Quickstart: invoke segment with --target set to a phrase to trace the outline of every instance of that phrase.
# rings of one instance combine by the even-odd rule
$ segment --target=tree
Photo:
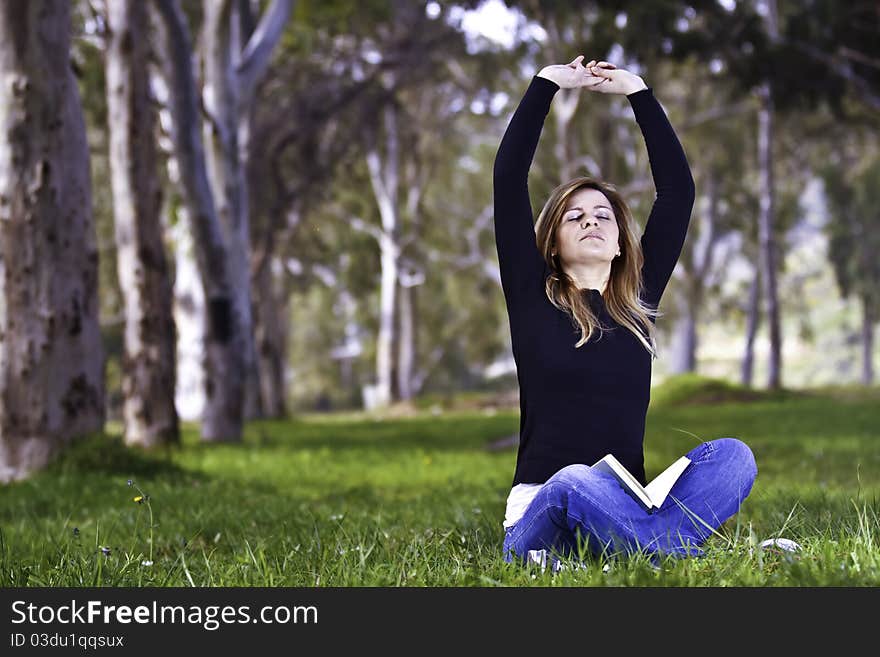
[[[257,25],[249,0],[206,0],[203,6],[204,14],[202,60],[204,67],[204,109],[207,115],[204,130],[207,152],[209,177],[227,249],[234,293],[232,312],[237,316],[245,366],[244,399],[244,417],[253,417],[258,414],[259,382],[253,332],[250,284],[250,234],[246,176],[247,162],[251,155],[250,140],[252,125],[252,111],[257,88],[267,69],[272,52],[280,39],[293,5],[293,0],[272,0]]]
[[[62,0],[38,2],[18,0],[0,4],[0,72],[6,82],[0,90],[0,251],[0,481],[22,478],[46,464],[57,451],[76,437],[102,429],[104,420],[103,352],[98,321],[97,278],[98,259],[92,215],[90,175],[84,120],[76,82],[70,66],[70,7]]]
[[[155,135],[155,112],[149,91],[148,58],[148,7],[138,0],[121,0],[107,3],[109,34],[106,57],[107,102],[118,275],[122,291],[125,322],[122,373],[124,432],[126,443],[148,447],[179,442],[178,416],[175,406],[175,330],[171,307],[171,286],[160,224],[161,188],[158,180]]]
[[[760,104],[758,115],[758,158],[760,181],[758,228],[761,264],[761,289],[765,297],[765,306],[768,322],[770,345],[770,360],[768,374],[768,388],[780,389],[782,381],[781,367],[782,341],[777,283],[777,258],[776,237],[774,229],[775,219],[775,187],[773,146],[775,111],[774,91],[771,80],[767,77],[761,81],[755,90]],[[779,17],[777,13],[776,0],[765,0],[766,29],[771,44],[779,40]]]
[[[880,159],[874,142],[872,151],[858,155],[856,150],[845,142],[843,134],[832,151],[833,155],[821,171],[831,213],[828,229],[830,234],[829,254],[837,283],[843,297],[856,296],[861,306],[862,315],[861,338],[862,352],[861,383],[871,385],[874,379],[873,361],[874,355],[874,326],[880,317],[880,262],[876,256],[880,251],[880,215],[878,215],[880,182]]]
[[[361,221],[352,224],[372,234],[380,249],[380,286],[376,362],[375,406],[384,406],[394,399],[410,400],[425,381],[427,371],[443,354],[442,348],[433,346],[426,367],[419,367],[416,361],[416,288],[425,281],[424,261],[427,249],[420,254],[412,248],[419,240],[424,211],[423,198],[438,162],[449,155],[442,147],[443,137],[451,134],[454,115],[450,105],[460,86],[472,92],[477,85],[445,64],[462,58],[464,52],[462,35],[446,22],[427,17],[422,9],[398,3],[393,14],[393,23],[380,26],[374,48],[381,44],[380,59],[401,62],[395,70],[385,72],[380,78],[383,100],[378,119],[364,130],[365,157],[369,178],[379,215],[380,226],[367,226]],[[412,33],[421,35],[418,41],[412,39]]]
[[[204,317],[204,360],[206,403],[201,428],[202,439],[209,441],[235,441],[241,439],[243,420],[243,389],[245,370],[243,328],[234,309],[236,295],[226,240],[221,227],[209,181],[204,147],[201,136],[200,103],[193,70],[192,49],[186,20],[176,0],[156,0],[159,45],[156,51],[160,56],[164,76],[169,92],[169,110],[171,115],[173,152],[179,168],[181,194],[194,238],[194,250],[207,311]]]
[[[290,275],[287,263],[292,253],[297,253],[293,261],[306,275],[326,269],[328,257],[343,248],[343,234],[334,234],[334,245],[316,245],[311,238],[332,233],[317,211],[321,205],[330,205],[333,218],[348,227],[348,215],[329,200],[345,194],[353,182],[348,170],[363,156],[356,153],[364,125],[370,124],[381,100],[377,96],[377,79],[384,71],[400,66],[400,62],[382,62],[365,71],[365,35],[386,17],[387,9],[344,1],[304,7],[292,25],[293,37],[284,40],[255,102],[250,135],[251,150],[265,155],[247,160],[247,171],[252,249],[251,267],[253,316],[260,384],[260,403],[263,414],[275,416],[283,412],[286,402],[287,331],[300,328],[288,326]],[[351,309],[353,300],[339,271],[338,284],[327,287],[340,295],[337,303]],[[334,34],[333,26],[342,15],[348,18],[357,31]],[[332,185],[335,175],[344,176],[343,191],[335,194]],[[345,384],[354,383],[349,375]]]
[[[206,2],[204,6],[202,59],[204,63],[205,91],[200,95],[192,69],[193,52],[184,15],[174,0],[156,0],[164,41],[164,68],[169,85],[175,137],[175,154],[181,168],[182,187],[195,225],[195,245],[207,304],[208,326],[205,339],[206,402],[202,422],[202,438],[209,441],[240,440],[244,418],[253,414],[259,394],[250,299],[250,243],[245,172],[248,155],[252,103],[258,83],[265,73],[272,50],[280,37],[291,10],[292,0],[273,0],[255,28],[247,1]],[[201,122],[199,108],[203,107],[208,119]],[[203,129],[205,142],[197,135]]]

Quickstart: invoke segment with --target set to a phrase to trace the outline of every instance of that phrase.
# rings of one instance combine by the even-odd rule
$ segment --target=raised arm
[[[541,284],[544,262],[536,246],[534,223],[527,182],[529,171],[549,107],[559,85],[549,79],[536,75],[532,79],[505,132],[495,158],[493,176],[495,233],[502,284],[510,313],[514,313],[530,288],[535,289]]]
[[[493,177],[495,233],[502,281],[509,312],[514,312],[531,291],[544,289],[542,277],[546,265],[536,246],[534,223],[527,183],[529,171],[552,99],[559,88],[596,87],[609,84],[607,80],[595,74],[582,64],[583,56],[579,56],[568,64],[546,66],[535,75],[513,115],[501,142],[495,158]],[[602,61],[601,67],[614,67]]]
[[[656,196],[641,241],[645,261],[642,271],[645,284],[646,302],[656,307],[659,303],[677,262],[684,244],[695,199],[695,184],[683,149],[663,109],[654,96],[650,86],[627,95],[646,143],[650,166],[656,190]]]

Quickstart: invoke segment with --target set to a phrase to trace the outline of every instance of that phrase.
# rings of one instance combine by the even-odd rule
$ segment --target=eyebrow
[[[583,208],[579,206],[575,206],[566,210],[565,213],[567,213],[574,210],[578,210],[583,211]],[[593,209],[602,208],[609,209],[607,210],[611,210],[613,209],[608,206],[599,204],[594,206]]]

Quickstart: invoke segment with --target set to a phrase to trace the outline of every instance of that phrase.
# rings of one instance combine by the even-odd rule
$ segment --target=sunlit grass
[[[874,392],[767,395],[745,401],[737,389],[727,396],[717,383],[686,380],[656,389],[648,418],[646,453],[649,478],[702,439],[736,435],[753,447],[760,473],[742,511],[709,540],[705,558],[663,559],[656,569],[644,556],[599,555],[555,574],[505,563],[500,559],[504,506],[513,471],[516,450],[489,451],[489,442],[517,432],[516,411],[419,413],[412,417],[383,420],[364,414],[305,416],[286,422],[266,421],[249,424],[242,445],[201,445],[195,427],[187,424],[182,448],[165,453],[146,454],[124,448],[116,426],[108,434],[81,441],[48,470],[27,481],[0,488],[0,586],[575,586],[876,586],[880,581],[878,406]],[[800,553],[760,548],[761,541],[781,535],[800,543]]]

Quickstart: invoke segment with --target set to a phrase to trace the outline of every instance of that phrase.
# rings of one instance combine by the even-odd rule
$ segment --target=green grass
[[[646,436],[648,478],[703,439],[735,435],[751,445],[760,468],[757,481],[741,512],[707,543],[706,557],[663,561],[657,570],[644,558],[608,554],[587,559],[585,568],[553,574],[502,562],[500,554],[504,508],[514,465],[515,450],[489,451],[485,444],[518,430],[516,411],[418,411],[414,416],[383,420],[360,414],[304,416],[292,421],[249,423],[243,445],[200,445],[195,427],[187,426],[182,449],[152,455],[123,447],[118,431],[80,441],[47,470],[28,480],[0,488],[0,586],[875,586],[880,584],[880,450],[878,389],[825,389],[804,394],[756,394],[707,380],[672,379],[654,392]],[[793,554],[758,549],[761,540],[781,535],[798,541],[804,550]],[[140,488],[149,498],[135,503]]]

